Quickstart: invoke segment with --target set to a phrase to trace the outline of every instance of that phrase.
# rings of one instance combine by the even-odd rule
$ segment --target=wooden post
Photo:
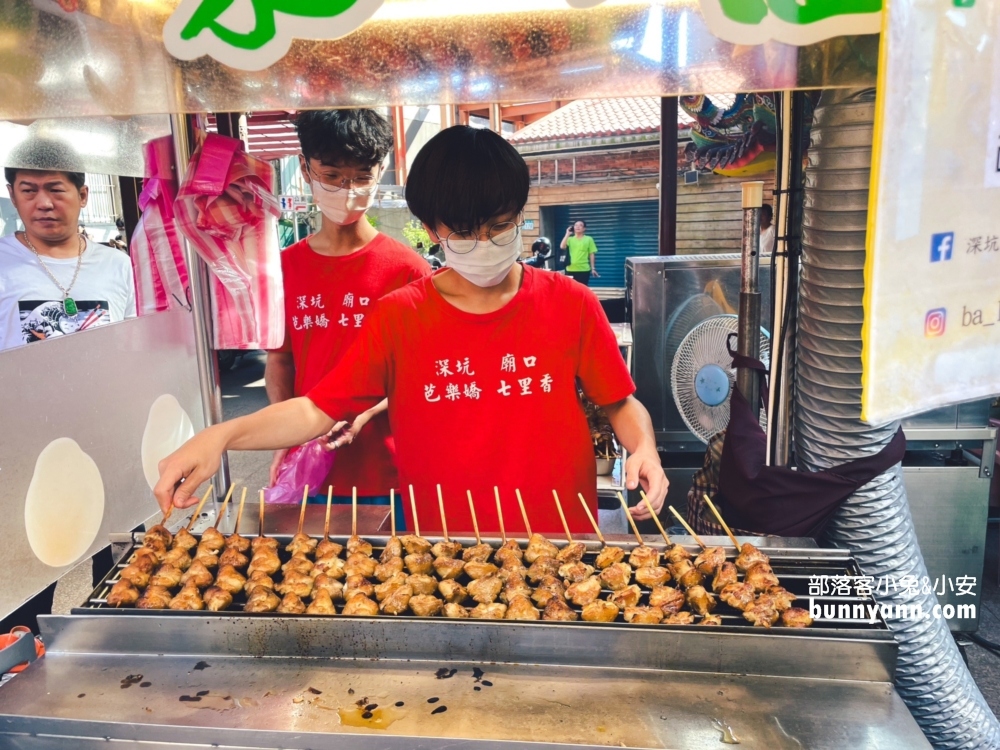
[[[497,133],[502,133],[502,112],[501,105],[495,102],[490,104],[489,108],[490,124],[490,129]]]
[[[404,115],[402,106],[394,106],[391,111],[392,117],[393,136],[394,144],[395,181],[397,185],[405,185],[407,174],[407,164],[406,160],[407,148]]]

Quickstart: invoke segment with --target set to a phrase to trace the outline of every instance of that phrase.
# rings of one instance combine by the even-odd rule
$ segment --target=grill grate
[[[831,554],[828,550],[801,550],[761,547],[771,558],[770,563],[782,586],[797,597],[796,606],[807,608],[810,600],[821,607],[834,605],[839,612],[841,605],[847,605],[851,613],[857,613],[856,605],[862,605],[866,614],[876,602],[872,596],[856,597],[809,596],[809,583],[815,577],[856,577],[862,575],[855,561],[848,555]],[[119,572],[129,564],[142,543],[142,533],[133,536],[133,544],[114,567],[107,573],[82,606],[72,610],[73,614],[95,614],[145,616],[210,616],[214,615],[248,617],[256,616],[322,618],[330,615],[288,614],[273,612],[255,613],[242,611],[247,599],[244,591],[234,595],[232,604],[226,610],[215,612],[206,609],[194,611],[159,609],[140,610],[133,607],[116,608],[107,605],[106,598],[111,588],[119,579]],[[848,617],[816,620],[810,630],[886,630],[881,614],[876,613],[876,623],[867,618]],[[720,601],[712,613],[721,617],[723,628],[752,628],[739,611]],[[442,620],[441,616],[430,618],[404,614],[400,615],[378,615],[366,619],[397,620]],[[588,541],[583,562],[593,565],[601,546],[597,541]],[[283,565],[292,555],[284,549],[292,535],[271,535],[280,542],[279,555]],[[365,537],[373,546],[373,556],[377,559],[387,541],[387,537]],[[639,545],[634,541],[612,543],[628,553]],[[638,585],[642,592],[639,605],[648,603],[649,587]],[[581,624],[598,626],[604,623],[563,622],[545,620],[544,624]],[[476,544],[472,538],[450,537],[466,546]],[[697,555],[701,548],[691,544],[683,544],[692,555]],[[484,542],[498,549],[502,540],[484,538]],[[656,627],[703,628],[699,625],[661,625]],[[348,537],[331,537],[331,540],[346,546]],[[470,580],[464,572],[457,580],[466,587]],[[613,624],[625,624],[624,616],[620,612]],[[605,588],[599,598],[606,599],[612,592]],[[793,632],[779,624],[773,628],[783,632]],[[579,615],[582,607],[566,602]],[[432,543],[440,541],[438,537],[424,537]],[[732,561],[736,555],[729,553],[726,560]],[[344,602],[337,602],[338,612]],[[650,545],[659,549],[664,545]],[[527,541],[520,540],[523,548]]]

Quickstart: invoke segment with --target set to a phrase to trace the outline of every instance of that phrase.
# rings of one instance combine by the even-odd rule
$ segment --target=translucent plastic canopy
[[[733,44],[712,20],[713,9],[736,7],[733,0],[607,0],[593,8],[573,9],[567,0],[337,0],[186,0],[178,11],[179,0],[4,0],[0,5],[0,120],[209,111],[291,110],[337,106],[535,101],[539,100],[872,85],[875,77],[878,37],[873,34],[841,36],[801,47],[776,41]],[[286,35],[259,53],[244,53],[242,68],[268,66],[248,73],[207,56],[182,61],[168,53],[163,39],[168,18],[212,6],[223,11],[217,20],[245,37],[261,31],[253,23],[276,19],[276,36]],[[303,8],[314,14],[345,5],[378,9],[355,30],[334,40],[327,19],[304,19]],[[768,16],[764,23],[748,24],[749,39],[788,38],[770,28],[811,28],[797,42],[816,39],[815,29],[844,29],[824,22],[793,26]],[[573,0],[573,4],[594,4],[594,0]],[[322,40],[301,39],[311,33]]]

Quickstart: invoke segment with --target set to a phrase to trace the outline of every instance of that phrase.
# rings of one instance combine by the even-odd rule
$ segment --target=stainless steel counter
[[[0,689],[0,746],[30,749],[107,747],[105,737],[137,747],[161,747],[167,744],[260,748],[506,748],[512,743],[552,743],[558,746],[701,749],[722,743],[716,719],[728,724],[743,747],[772,749],[929,748],[888,678],[895,659],[891,639],[837,639],[820,630],[806,634],[685,632],[655,627],[581,625],[550,628],[538,623],[433,622],[272,617],[222,618],[193,613],[188,617],[122,616],[69,616],[44,618],[48,656]]]

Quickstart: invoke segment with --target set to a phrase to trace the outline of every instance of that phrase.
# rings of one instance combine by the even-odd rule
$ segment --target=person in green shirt
[[[564,250],[568,248],[569,260],[566,270],[567,274],[584,285],[588,285],[591,277],[600,278],[594,266],[594,254],[598,251],[593,238],[585,234],[586,222],[580,219],[568,228],[560,246]]]

